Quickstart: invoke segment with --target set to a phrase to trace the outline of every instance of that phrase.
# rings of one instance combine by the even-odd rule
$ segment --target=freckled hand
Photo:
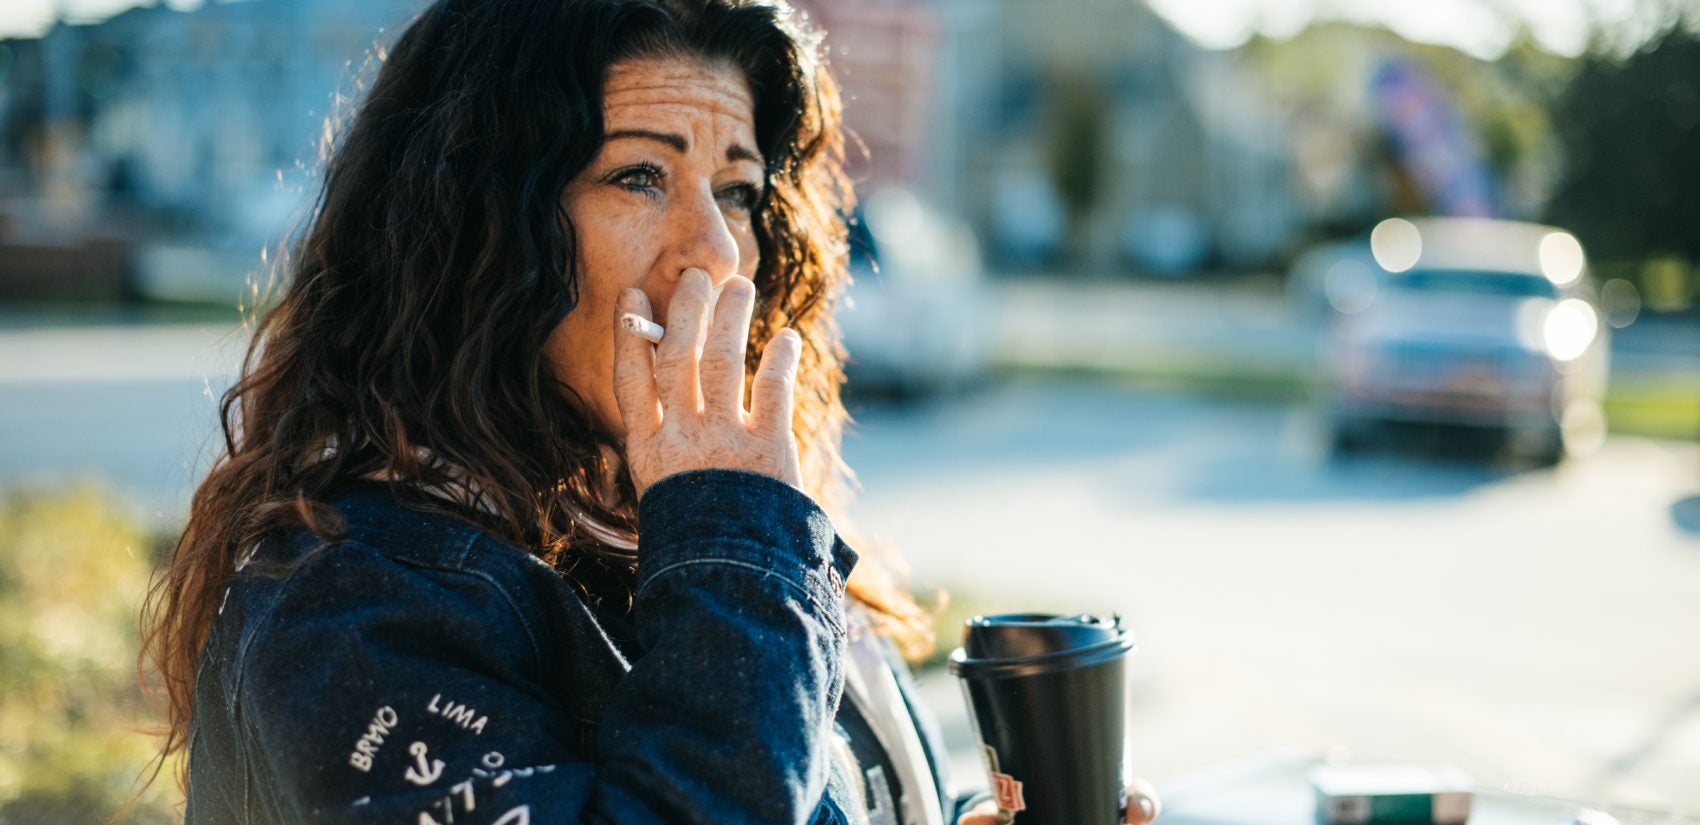
[[[683,274],[668,306],[669,329],[654,323],[646,295],[640,289],[623,290],[615,311],[614,392],[626,430],[625,456],[639,497],[655,481],[676,473],[700,469],[732,469],[768,475],[802,490],[800,463],[792,423],[802,340],[794,330],[782,329],[767,342],[751,382],[748,407],[744,405],[747,351],[756,290],[747,278],[731,274],[719,288],[701,268],[688,268]]]

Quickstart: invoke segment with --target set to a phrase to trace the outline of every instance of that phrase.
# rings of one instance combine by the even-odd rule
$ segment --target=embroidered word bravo
[[[369,772],[373,763],[373,759],[389,734],[399,721],[396,711],[391,706],[383,706],[376,711],[365,733],[361,735],[349,757],[349,764],[362,772]]]

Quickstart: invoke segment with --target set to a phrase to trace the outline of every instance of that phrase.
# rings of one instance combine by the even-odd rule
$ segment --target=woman
[[[188,822],[955,822],[996,822],[995,808],[950,794],[939,752],[888,639],[925,644],[926,614],[838,536],[849,483],[837,449],[845,417],[831,303],[844,278],[844,184],[835,86],[785,8],[736,0],[440,0],[403,33],[330,161],[318,212],[295,250],[284,295],[260,323],[242,377],[223,400],[227,452],[196,492],[188,526],[151,601],[148,649],[171,698],[167,753],[187,752]],[[615,323],[627,313],[663,323],[667,334],[655,345]],[[1130,807],[1130,822],[1154,816],[1154,801]]]

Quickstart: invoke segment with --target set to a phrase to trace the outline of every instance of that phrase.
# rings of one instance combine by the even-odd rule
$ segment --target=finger
[[[713,303],[712,286],[708,275],[700,269],[690,268],[685,271],[669,303],[666,334],[660,344],[656,346],[655,378],[661,403],[669,414],[679,411],[695,412],[700,407],[699,365],[706,329],[706,322]]]
[[[755,297],[753,284],[746,278],[734,275],[725,282],[716,301],[700,367],[703,402],[706,413],[711,416],[728,416],[734,420],[742,421],[745,363],[745,358]]]
[[[999,821],[996,813],[989,813],[971,812],[962,815],[957,821],[956,825],[998,825]]]
[[[618,320],[622,314],[631,313],[646,319],[652,318],[648,298],[640,289],[627,289],[622,291],[616,302],[614,329],[614,363],[613,374],[614,392],[628,441],[635,433],[640,436],[659,428],[662,414],[656,388],[654,354],[655,347],[637,334],[622,327]]]
[[[1125,821],[1131,825],[1149,825],[1161,814],[1161,801],[1154,788],[1143,780],[1136,779],[1131,782],[1127,789],[1128,802]]]
[[[795,381],[801,353],[801,339],[794,330],[787,328],[782,330],[766,344],[753,382],[751,404],[751,429],[759,434],[771,437],[790,433],[793,413]]]

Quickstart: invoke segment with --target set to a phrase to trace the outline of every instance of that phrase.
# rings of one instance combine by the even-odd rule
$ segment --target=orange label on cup
[[[991,779],[997,805],[1003,810],[1020,811],[1026,808],[1022,794],[1022,783],[1009,775],[1001,773],[991,773]]]
[[[1000,771],[999,757],[995,749],[982,743],[981,754],[987,768],[996,803],[1002,811],[1020,811],[1026,808],[1022,794],[1022,783],[1011,776]]]

